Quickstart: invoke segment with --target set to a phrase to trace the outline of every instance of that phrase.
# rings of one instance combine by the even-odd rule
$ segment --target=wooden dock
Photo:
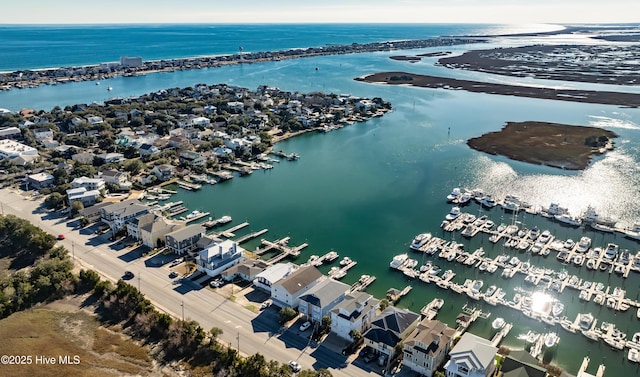
[[[237,225],[233,227],[223,231],[220,234],[226,238],[231,238],[235,237],[235,232],[249,225],[249,223],[248,222],[244,222],[242,223]]]
[[[391,288],[387,291],[386,296],[388,301],[392,304],[397,304],[400,300],[400,299],[406,295],[412,290],[412,286],[408,285],[404,289],[400,291],[394,288]]]
[[[290,237],[286,237],[279,240],[272,241],[264,240],[266,239],[261,239],[261,244],[265,246],[261,248],[257,246],[255,253],[257,255],[261,255],[271,251],[276,251],[280,245],[287,245],[287,244],[290,239]]]
[[[266,228],[259,231],[251,233],[241,237],[234,241],[237,242],[235,243],[241,244],[250,240],[258,237],[268,232],[268,228]]]
[[[187,224],[201,219],[207,216],[211,213],[207,212],[201,212],[203,213],[199,213],[191,217],[187,217],[185,220]]]
[[[362,291],[364,290],[376,280],[376,276],[364,275],[362,275],[360,279],[350,287],[350,292],[355,292]]]
[[[191,191],[199,190],[202,186],[203,185],[199,184],[188,182],[181,180],[177,182],[177,185],[181,188]]]
[[[300,251],[309,245],[305,243],[295,247],[288,246],[289,236],[284,239],[280,240],[276,242],[272,242],[264,239],[261,240],[261,243],[266,246],[264,249],[260,250],[260,254],[262,254],[267,250],[275,250],[280,252],[279,254],[273,257],[266,262],[270,264],[275,264],[279,262],[288,257],[297,257],[300,255]]]
[[[499,347],[500,342],[506,337],[512,328],[514,326],[510,323],[508,323],[504,325],[501,330],[497,332],[491,340],[491,344],[495,347]]]

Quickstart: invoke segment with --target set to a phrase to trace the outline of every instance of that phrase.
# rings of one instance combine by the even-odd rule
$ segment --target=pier
[[[263,248],[257,247],[255,251],[256,256],[257,255],[261,255],[270,251],[274,251],[279,249],[277,248],[280,246],[288,245],[287,244],[290,239],[290,237],[286,237],[279,240],[276,240],[272,242],[264,239],[261,239],[261,243],[265,246]]]
[[[273,257],[266,262],[269,264],[275,264],[279,262],[288,257],[299,257],[300,251],[309,245],[305,243],[295,247],[288,246],[289,237],[273,242],[263,239],[262,238],[261,242],[266,248],[256,250],[256,254],[260,255],[264,253],[269,250],[275,250],[280,252],[279,254]]]
[[[188,182],[181,180],[179,181],[177,181],[177,185],[181,188],[191,191],[199,190],[202,186],[203,185],[199,184]]]
[[[420,313],[423,317],[423,319],[428,319],[430,320],[435,318],[438,313],[439,309],[443,306],[444,302],[445,301],[439,298],[436,298],[426,305],[421,309]]]
[[[507,323],[495,334],[491,340],[491,344],[495,347],[499,347],[500,342],[506,337],[512,328],[514,326],[510,323]]]
[[[220,234],[226,238],[231,238],[235,237],[235,232],[249,225],[249,223],[248,222],[244,222],[240,224],[239,224],[220,233]]]
[[[234,177],[232,173],[228,171],[224,170],[219,170],[221,171],[215,171],[207,172],[210,174],[216,177],[220,180],[222,181],[231,179]]]
[[[266,228],[259,231],[248,234],[239,238],[235,240],[236,243],[241,244],[250,240],[258,237],[268,232],[268,228]]]
[[[363,291],[369,286],[376,280],[376,276],[364,275],[362,275],[360,279],[355,283],[350,288],[349,292],[354,292]]]
[[[390,288],[386,293],[386,297],[389,302],[394,305],[398,303],[401,299],[403,297],[409,293],[411,291],[412,287],[409,285],[402,289],[401,291],[395,288]]]
[[[357,263],[356,261],[352,261],[348,258],[348,263],[339,268],[340,267],[332,267],[328,274],[328,276],[337,280],[341,279],[345,276],[349,269],[353,268]]]

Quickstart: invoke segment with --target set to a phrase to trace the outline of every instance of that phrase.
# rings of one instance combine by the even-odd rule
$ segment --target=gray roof
[[[450,361],[458,365],[463,365],[470,370],[484,370],[492,363],[499,348],[492,346],[490,341],[467,332],[462,335],[462,336],[458,342],[450,352]]]
[[[538,360],[532,356],[527,352],[523,350],[510,351],[510,354],[504,358],[501,369],[504,377],[546,377],[546,369],[538,365]]]
[[[148,210],[149,208],[148,206],[144,205],[136,199],[130,199],[132,200],[127,200],[117,203],[111,205],[104,208],[105,213],[119,213],[122,217],[122,215],[126,215],[132,213],[136,213],[144,210]]]
[[[202,225],[198,224],[187,225],[186,227],[170,233],[165,236],[172,237],[177,240],[183,240],[195,236],[199,234],[205,234],[205,229]]]
[[[345,294],[350,288],[350,286],[344,283],[331,279],[326,279],[308,290],[307,293],[301,296],[299,300],[307,302],[317,307],[323,308]]]
[[[342,317],[353,321],[360,317],[364,313],[368,313],[373,308],[378,306],[380,301],[372,296],[372,295],[365,292],[354,292],[346,295],[345,298],[332,309],[332,312]],[[348,315],[340,314],[342,312],[350,313]]]
[[[432,355],[439,354],[444,347],[449,343],[455,334],[455,330],[447,326],[446,324],[436,320],[428,320],[426,319],[419,323],[415,330],[409,335],[405,341],[405,345],[417,349],[426,354]]]
[[[388,306],[372,323],[372,327],[377,327],[383,329],[392,331],[399,335],[410,327],[416,320],[420,318],[420,315],[405,309],[400,309],[393,306]]]
[[[312,266],[303,266],[298,269],[290,274],[286,277],[282,279],[280,283],[285,290],[290,294],[294,294],[303,288],[307,286],[312,282],[324,276],[316,267]]]

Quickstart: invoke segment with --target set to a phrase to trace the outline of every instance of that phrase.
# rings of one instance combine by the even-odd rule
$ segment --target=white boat
[[[584,263],[584,256],[580,254],[577,254],[573,256],[572,261],[575,265],[580,266]]]
[[[429,275],[433,276],[438,275],[441,271],[440,267],[436,265],[433,265],[429,271]]]
[[[604,258],[611,260],[612,260],[617,256],[619,247],[617,244],[612,243],[608,243],[608,244],[604,252]]]
[[[568,209],[559,205],[559,203],[551,203],[549,207],[548,208],[543,210],[543,214],[547,215],[548,217],[552,217],[557,215],[561,215],[567,213],[568,213]]]
[[[196,217],[202,213],[198,210],[195,210],[193,211],[187,215],[186,214],[186,219],[192,219]]]
[[[636,240],[640,240],[640,223],[636,223],[630,228],[626,228],[623,232],[627,238],[633,239]]]
[[[432,306],[433,309],[437,310],[441,309],[444,303],[444,300],[440,298],[435,298],[437,299],[434,299]]]
[[[640,358],[640,352],[638,349],[634,348],[630,348],[628,352],[628,360],[632,362],[638,363]]]
[[[343,266],[345,266],[351,263],[352,262],[351,258],[347,256],[348,257],[344,257],[340,262],[340,265]],[[414,265],[413,267],[415,267]],[[412,268],[411,266],[410,268]]]
[[[107,86],[107,91],[112,91],[113,89],[110,85],[108,88]]]
[[[410,246],[411,250],[418,250],[428,242],[432,237],[431,233],[421,233],[414,237],[414,238]]]
[[[540,233],[539,228],[538,228],[534,226],[529,232],[528,236],[531,240],[535,240],[539,237]]]
[[[550,231],[549,230],[545,230],[539,235],[538,240],[538,242],[545,244],[550,241],[552,236]]]
[[[390,263],[390,268],[398,269],[399,268],[405,264],[408,259],[409,258],[407,253],[405,253],[394,256],[392,261]]]
[[[463,206],[469,204],[472,198],[471,194],[467,192],[465,192],[460,195],[457,200],[458,205]]]
[[[219,224],[223,224],[228,223],[232,221],[232,217],[227,215],[226,215],[224,216],[223,216],[219,219],[218,219],[217,223]]]
[[[551,333],[547,333],[545,337],[544,342],[545,347],[550,348],[551,348],[557,345],[560,339],[555,332],[549,332]]]
[[[527,334],[525,339],[526,343],[532,344],[536,343],[540,335],[540,334],[533,332],[529,331]]]
[[[445,219],[450,221],[456,219],[461,213],[460,207],[454,206],[451,210],[445,217]]]
[[[474,281],[471,287],[471,292],[474,293],[479,293],[479,292],[483,285],[483,281],[478,279],[479,280],[474,280]]]
[[[580,290],[579,298],[580,300],[584,300],[586,301],[589,295],[589,292],[586,290],[582,290],[581,292]]]
[[[403,267],[408,269],[412,269],[418,265],[418,261],[414,259],[407,259]],[[347,258],[346,256],[345,258]],[[344,259],[343,260],[344,262]],[[342,265],[342,262],[341,263]]]
[[[577,217],[571,215],[567,213],[563,214],[554,216],[555,219],[560,222],[571,226],[580,226],[582,223],[581,219]]]
[[[493,321],[492,322],[492,328],[496,330],[498,330],[502,328],[506,323],[504,319],[500,317],[498,317]]]
[[[594,259],[588,259],[586,265],[587,268],[594,270],[596,269],[596,260]]]
[[[594,319],[593,315],[590,313],[582,313],[580,314],[579,315],[579,324],[580,328],[586,331],[586,330],[590,330],[592,324]]]
[[[446,200],[447,198],[447,202],[453,202],[457,200],[460,196],[462,194],[460,188],[453,188],[452,192],[451,193],[447,195]]]
[[[577,248],[576,246],[576,251],[582,253],[586,252],[590,247],[592,242],[591,238],[584,236],[583,236],[578,243]]]
[[[484,295],[484,296],[488,298],[493,296],[495,293],[497,289],[497,288],[495,285],[491,285],[486,291]]]
[[[489,195],[486,196],[480,199],[480,203],[483,207],[490,208],[496,207],[498,203]]]

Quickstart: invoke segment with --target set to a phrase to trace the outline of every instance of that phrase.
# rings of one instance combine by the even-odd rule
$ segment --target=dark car
[[[176,271],[172,271],[169,275],[170,278],[172,279],[178,277],[179,275]]]
[[[130,271],[125,271],[124,276],[125,279],[132,279],[134,276],[134,274]]]

